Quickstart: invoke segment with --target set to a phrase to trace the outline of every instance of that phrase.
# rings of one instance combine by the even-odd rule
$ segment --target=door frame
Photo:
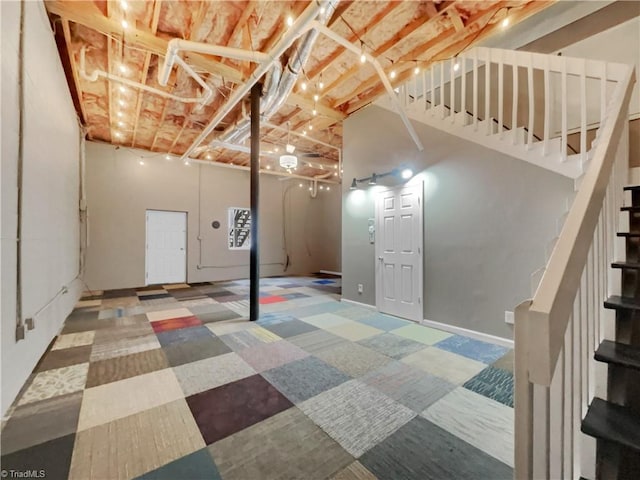
[[[148,263],[147,252],[148,228],[147,213],[150,212],[184,213],[185,221],[185,235],[184,239],[185,251],[185,262],[184,283],[188,283],[188,276],[189,254],[188,244],[189,232],[188,222],[189,218],[189,212],[182,210],[171,210],[152,208],[145,208],[145,246],[144,253],[145,265],[144,272],[145,286],[152,285],[156,285],[148,283]]]
[[[377,311],[383,313],[407,319],[418,323],[422,323],[424,316],[424,186],[423,181],[408,184],[404,184],[385,188],[380,190],[375,193],[375,210],[374,214],[375,218],[374,263],[375,297],[375,303]],[[381,299],[380,263],[379,259],[382,255],[379,231],[381,231],[380,220],[381,199],[383,193],[392,191],[399,192],[406,188],[415,188],[419,193],[418,199],[419,205],[419,230],[420,242],[418,242],[419,248],[418,275],[418,298],[421,306],[419,319],[411,318],[401,317],[396,313],[382,312],[380,307]]]

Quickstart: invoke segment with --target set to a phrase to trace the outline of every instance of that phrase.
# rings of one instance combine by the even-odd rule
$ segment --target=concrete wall
[[[419,174],[412,181],[424,181],[424,297],[425,301],[424,318],[505,338],[512,337],[511,327],[504,323],[504,312],[530,296],[530,274],[545,263],[545,246],[554,237],[556,221],[564,211],[566,198],[573,192],[572,182],[566,178],[418,123],[413,123],[425,147],[425,152],[418,152],[397,115],[377,106],[370,106],[347,119],[344,124],[343,245],[343,298],[375,305],[374,246],[368,242],[367,219],[374,217],[375,189],[349,190],[350,179],[369,176],[373,172],[381,173],[403,164],[411,165]],[[364,284],[364,293],[357,294],[357,283]]]
[[[81,282],[74,280],[79,272],[79,132],[73,105],[44,7],[41,2],[25,2],[24,54],[24,151],[22,221],[22,306],[24,318],[31,317],[54,298],[52,303],[35,317],[35,330],[27,331],[25,340],[15,341],[16,310],[17,220],[17,174],[19,137],[18,122],[19,112],[18,91],[20,2],[0,2],[2,75],[2,143],[1,186],[2,210],[1,300],[2,392],[1,407],[4,414],[71,310],[81,291]],[[57,295],[65,285],[69,293]]]
[[[188,212],[187,277],[190,283],[248,277],[249,251],[229,250],[227,244],[227,212],[229,207],[249,207],[249,172],[194,164],[186,166],[176,160],[168,161],[162,156],[138,150],[114,147],[106,144],[87,143],[87,189],[90,223],[86,281],[91,289],[105,289],[141,286],[145,284],[145,213],[147,209],[183,211]],[[273,175],[261,175],[260,242],[261,276],[283,274],[287,251],[291,262],[287,274],[306,273],[322,270],[340,271],[340,194],[337,186],[330,191],[321,190],[315,199],[311,199],[307,182],[283,181]],[[283,217],[285,221],[287,248],[285,253],[283,230]],[[217,219],[222,225],[217,231],[210,225]]]

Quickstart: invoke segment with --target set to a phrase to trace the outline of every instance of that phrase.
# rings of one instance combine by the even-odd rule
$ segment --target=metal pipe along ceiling
[[[298,41],[298,46],[284,68],[278,63],[274,63],[273,68],[267,73],[264,91],[260,109],[263,121],[266,121],[280,109],[292,90],[302,70],[310,55],[312,49],[319,34],[318,30],[311,30]],[[217,140],[228,143],[243,143],[249,134],[250,123],[249,119],[243,119],[223,132]],[[324,25],[332,17],[339,0],[328,0],[323,13],[322,9],[318,17],[317,24]]]

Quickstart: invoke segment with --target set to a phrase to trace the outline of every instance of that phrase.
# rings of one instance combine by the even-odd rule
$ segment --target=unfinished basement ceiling
[[[199,111],[196,103],[185,103],[99,76],[94,82],[86,78],[98,70],[181,97],[196,98],[203,94],[203,88],[179,65],[173,67],[166,88],[158,84],[158,71],[162,66],[169,41],[177,38],[268,53],[288,30],[287,17],[296,18],[311,4],[306,1],[83,1],[45,1],[52,21],[76,106],[86,128],[88,139],[165,154],[182,155],[193,143],[233,91],[248,79],[258,64],[181,51],[180,56],[203,78],[212,90],[211,100]],[[390,82],[395,86],[432,62],[454,56],[503,28],[502,21],[508,16],[510,26],[552,5],[554,1],[340,1],[327,21],[331,30],[378,59],[388,76],[396,72]],[[337,173],[338,151],[342,144],[342,119],[387,93],[371,63],[361,63],[358,54],[344,48],[325,36],[319,35],[290,94],[262,130],[262,168],[279,169],[277,158],[286,143],[288,125],[300,159],[296,174],[311,177]],[[233,108],[191,156],[201,160],[248,165],[249,153],[209,144],[248,114],[248,98]],[[283,66],[298,45],[297,41],[282,57]],[[80,69],[82,52],[85,58],[84,73]],[[328,145],[310,141],[310,136]]]

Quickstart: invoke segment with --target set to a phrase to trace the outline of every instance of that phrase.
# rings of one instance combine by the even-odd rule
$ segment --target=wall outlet
[[[514,323],[514,312],[510,311],[505,311],[505,323],[508,324],[513,325]]]
[[[358,284],[357,287],[358,293],[362,294],[363,292],[363,284]]]

